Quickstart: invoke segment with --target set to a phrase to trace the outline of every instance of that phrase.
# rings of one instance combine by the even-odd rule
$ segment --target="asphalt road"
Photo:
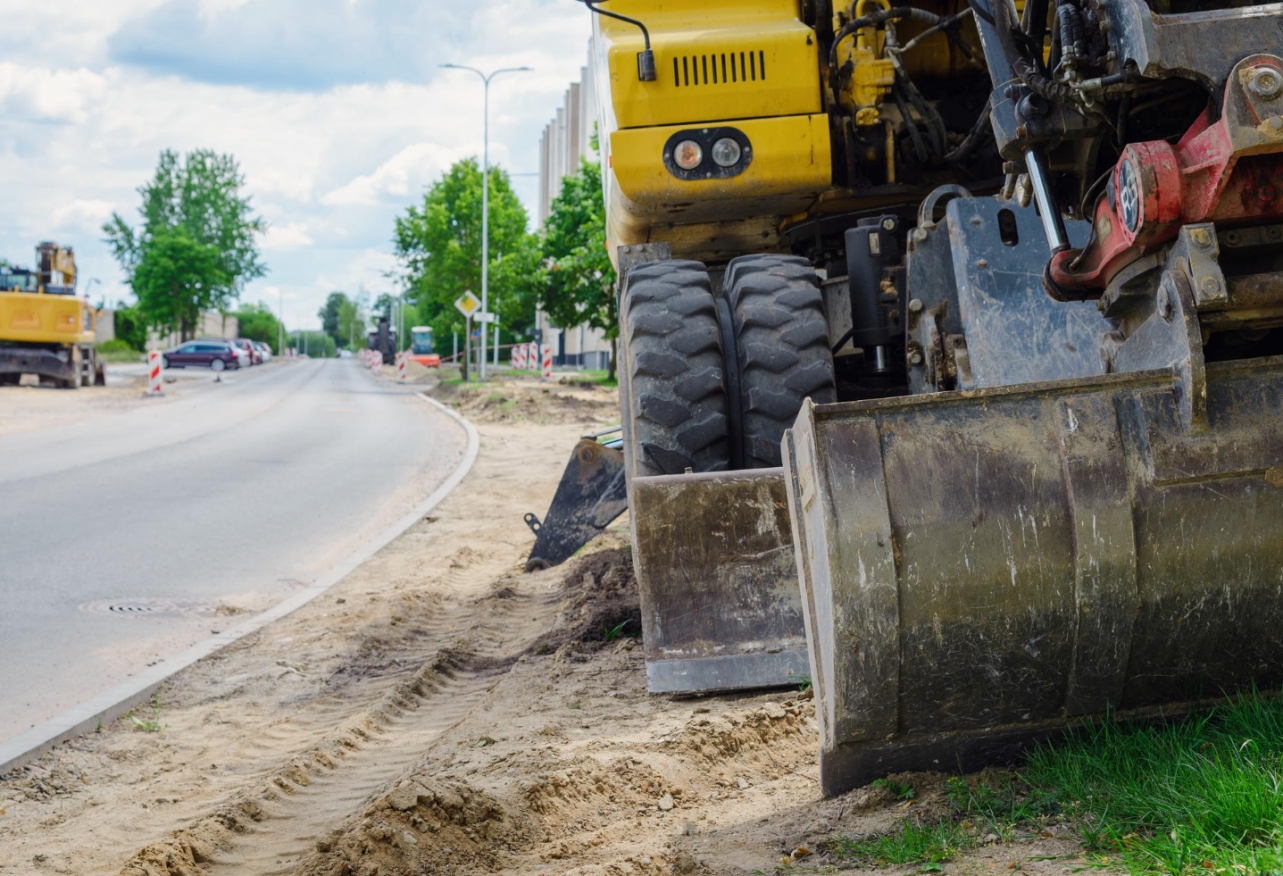
[[[409,511],[455,469],[467,440],[457,425],[405,388],[373,378],[355,361],[329,360],[274,364],[228,376],[175,400],[149,400],[120,413],[37,431],[0,436],[0,742],[120,682],[158,659],[176,654],[250,612],[263,610],[316,578]]]

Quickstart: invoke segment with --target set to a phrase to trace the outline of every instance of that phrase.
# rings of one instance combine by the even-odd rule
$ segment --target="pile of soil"
[[[492,377],[486,384],[474,383],[467,384],[443,383],[434,389],[434,395],[476,423],[532,423],[547,424],[581,420],[588,420],[600,425],[616,425],[619,419],[617,394],[614,389],[590,383],[574,381],[543,382],[532,376],[513,374],[500,374]]]

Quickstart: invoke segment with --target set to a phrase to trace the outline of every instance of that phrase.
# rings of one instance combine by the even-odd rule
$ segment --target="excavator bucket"
[[[649,691],[653,693],[703,693],[801,684],[809,673],[783,469],[641,477],[633,480],[633,528]]]
[[[525,521],[536,536],[536,542],[527,561],[527,572],[560,565],[603,531],[627,509],[627,494],[623,454],[618,448],[598,443],[598,435],[584,438],[576,446],[544,521],[532,513],[525,514]]]
[[[1283,684],[1283,419],[1283,359],[1208,364],[1195,418],[1179,370],[1137,372],[934,395],[804,408],[785,440],[785,461],[821,738],[820,775],[824,793],[835,794],[898,770],[975,768],[1010,757],[1031,742],[1094,718],[1143,719],[1172,714],[1252,685],[1265,689]]]

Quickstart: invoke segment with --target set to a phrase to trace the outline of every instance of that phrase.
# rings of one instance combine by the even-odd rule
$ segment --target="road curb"
[[[311,584],[270,609],[185,651],[173,658],[162,661],[123,683],[0,744],[0,776],[23,767],[61,743],[103,727],[150,699],[163,683],[190,666],[272,623],[293,613],[322,595],[422,519],[450,495],[471,470],[479,454],[480,440],[476,427],[457,412],[422,393],[416,393],[417,397],[445,414],[464,429],[467,439],[464,457],[457,468],[439,487],[414,509],[366,545],[360,548]]]

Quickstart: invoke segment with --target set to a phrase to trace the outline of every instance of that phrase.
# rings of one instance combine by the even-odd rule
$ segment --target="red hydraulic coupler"
[[[1283,216],[1283,59],[1262,53],[1241,61],[1230,75],[1220,119],[1215,121],[1209,107],[1175,146],[1160,140],[1128,145],[1112,172],[1112,184],[1097,203],[1092,234],[1086,248],[1055,253],[1044,275],[1048,293],[1058,300],[1098,299],[1109,282],[1123,267],[1174,239],[1185,224],[1213,222],[1220,228],[1248,224]]]

